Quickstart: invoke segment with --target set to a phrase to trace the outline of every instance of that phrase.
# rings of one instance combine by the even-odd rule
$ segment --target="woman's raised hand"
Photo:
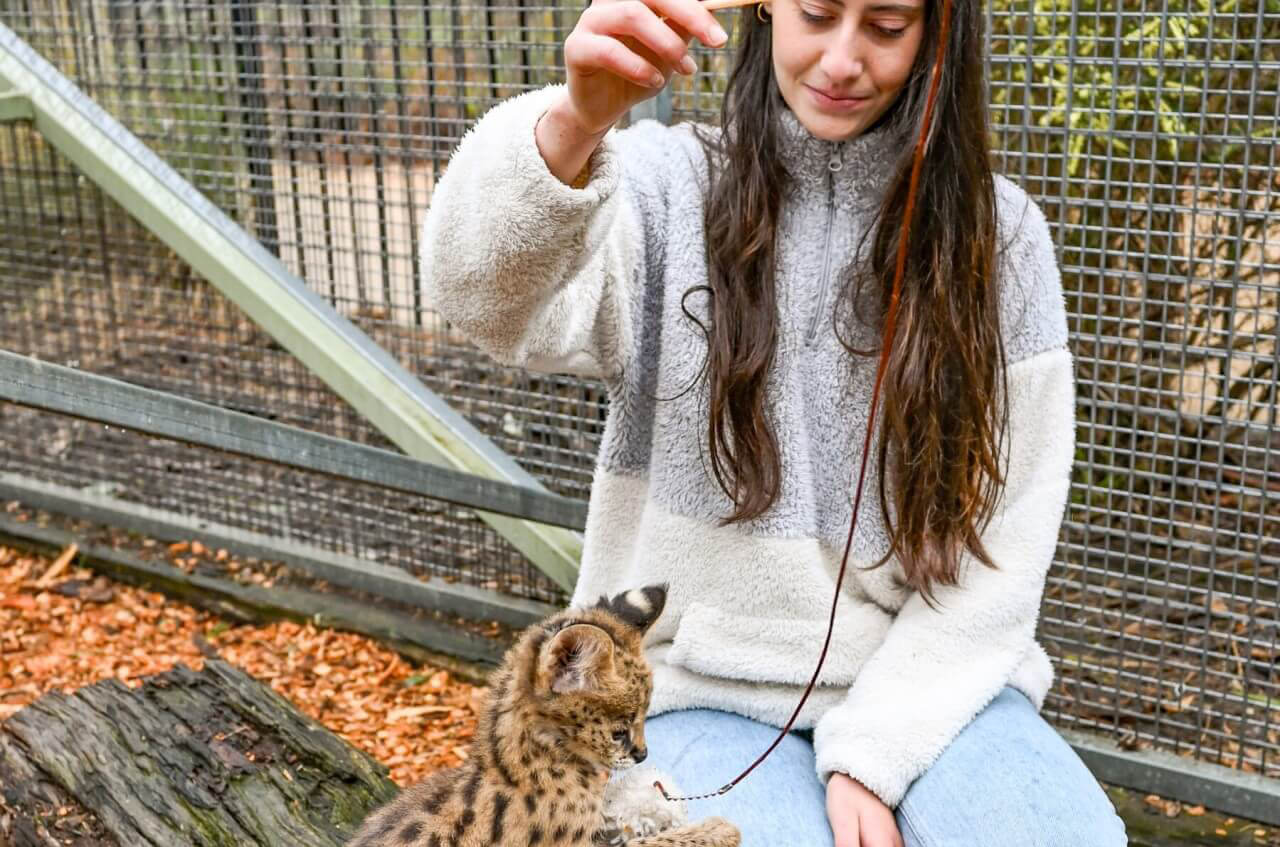
[[[582,131],[590,135],[603,134],[635,105],[659,93],[675,70],[691,75],[697,68],[687,48],[694,36],[708,46],[719,47],[727,42],[727,35],[709,11],[696,0],[593,0],[565,41],[564,48],[570,108]]]

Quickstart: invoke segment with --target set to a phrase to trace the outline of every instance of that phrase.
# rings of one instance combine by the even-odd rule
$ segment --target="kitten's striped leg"
[[[736,826],[722,818],[712,817],[699,822],[663,832],[655,835],[633,839],[627,842],[626,847],[740,847],[740,833]]]

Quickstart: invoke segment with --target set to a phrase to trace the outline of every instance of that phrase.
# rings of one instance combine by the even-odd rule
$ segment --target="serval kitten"
[[[602,825],[604,788],[612,769],[634,765],[645,759],[644,720],[652,688],[651,672],[642,652],[642,637],[662,612],[666,597],[665,587],[653,586],[602,599],[593,608],[565,610],[523,632],[491,680],[490,698],[482,710],[465,765],[437,773],[409,789],[365,820],[350,847],[590,847]],[[739,830],[723,819],[713,818],[628,842],[628,847],[738,847]]]

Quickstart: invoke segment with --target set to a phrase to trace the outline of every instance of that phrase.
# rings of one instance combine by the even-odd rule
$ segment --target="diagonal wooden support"
[[[5,87],[0,83],[0,123],[22,120],[34,120],[34,109],[29,99],[23,95]]]
[[[546,493],[547,489],[343,316],[310,290],[276,258],[9,29],[0,23],[0,90],[20,93],[8,108],[20,114],[28,102],[36,129],[117,202],[200,273],[409,456],[442,466]],[[478,515],[562,587],[570,589],[576,578],[583,537],[576,531],[480,511]]]

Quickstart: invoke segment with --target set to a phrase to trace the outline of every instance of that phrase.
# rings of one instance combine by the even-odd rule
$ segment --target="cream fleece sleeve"
[[[565,184],[552,174],[538,150],[534,132],[536,122],[564,92],[563,83],[519,94],[492,107],[461,139],[435,189],[423,226],[420,251],[422,285],[429,303],[482,350],[502,363],[536,370],[608,377],[620,372],[631,345],[631,305],[646,274],[647,246],[661,236],[662,221],[641,221],[641,206],[627,196],[635,180],[648,179],[647,192],[660,192],[661,170],[631,166],[629,181],[624,181],[624,158],[641,157],[662,147],[661,136],[671,130],[651,120],[608,133],[591,156],[589,181],[580,189]]]
[[[1004,447],[1008,469],[1006,485],[982,541],[1000,570],[992,570],[968,556],[963,560],[959,585],[940,588],[934,593],[938,610],[931,609],[918,593],[912,593],[891,624],[885,639],[860,670],[844,701],[823,715],[815,730],[817,769],[824,782],[835,771],[851,775],[891,807],[896,807],[914,780],[926,771],[961,730],[1001,692],[1030,650],[1037,650],[1035,631],[1047,572],[1052,560],[1067,499],[1074,452],[1075,394],[1072,358],[1065,344],[1066,318],[1060,279],[1044,218],[1034,206],[1024,206],[1026,229],[1009,252],[1010,273],[1019,274],[1018,291],[1010,297],[1011,309],[1024,319],[1008,329],[1011,347],[1022,357],[1009,366],[1009,429]],[[1036,338],[1027,337],[1028,325],[1041,327]]]

